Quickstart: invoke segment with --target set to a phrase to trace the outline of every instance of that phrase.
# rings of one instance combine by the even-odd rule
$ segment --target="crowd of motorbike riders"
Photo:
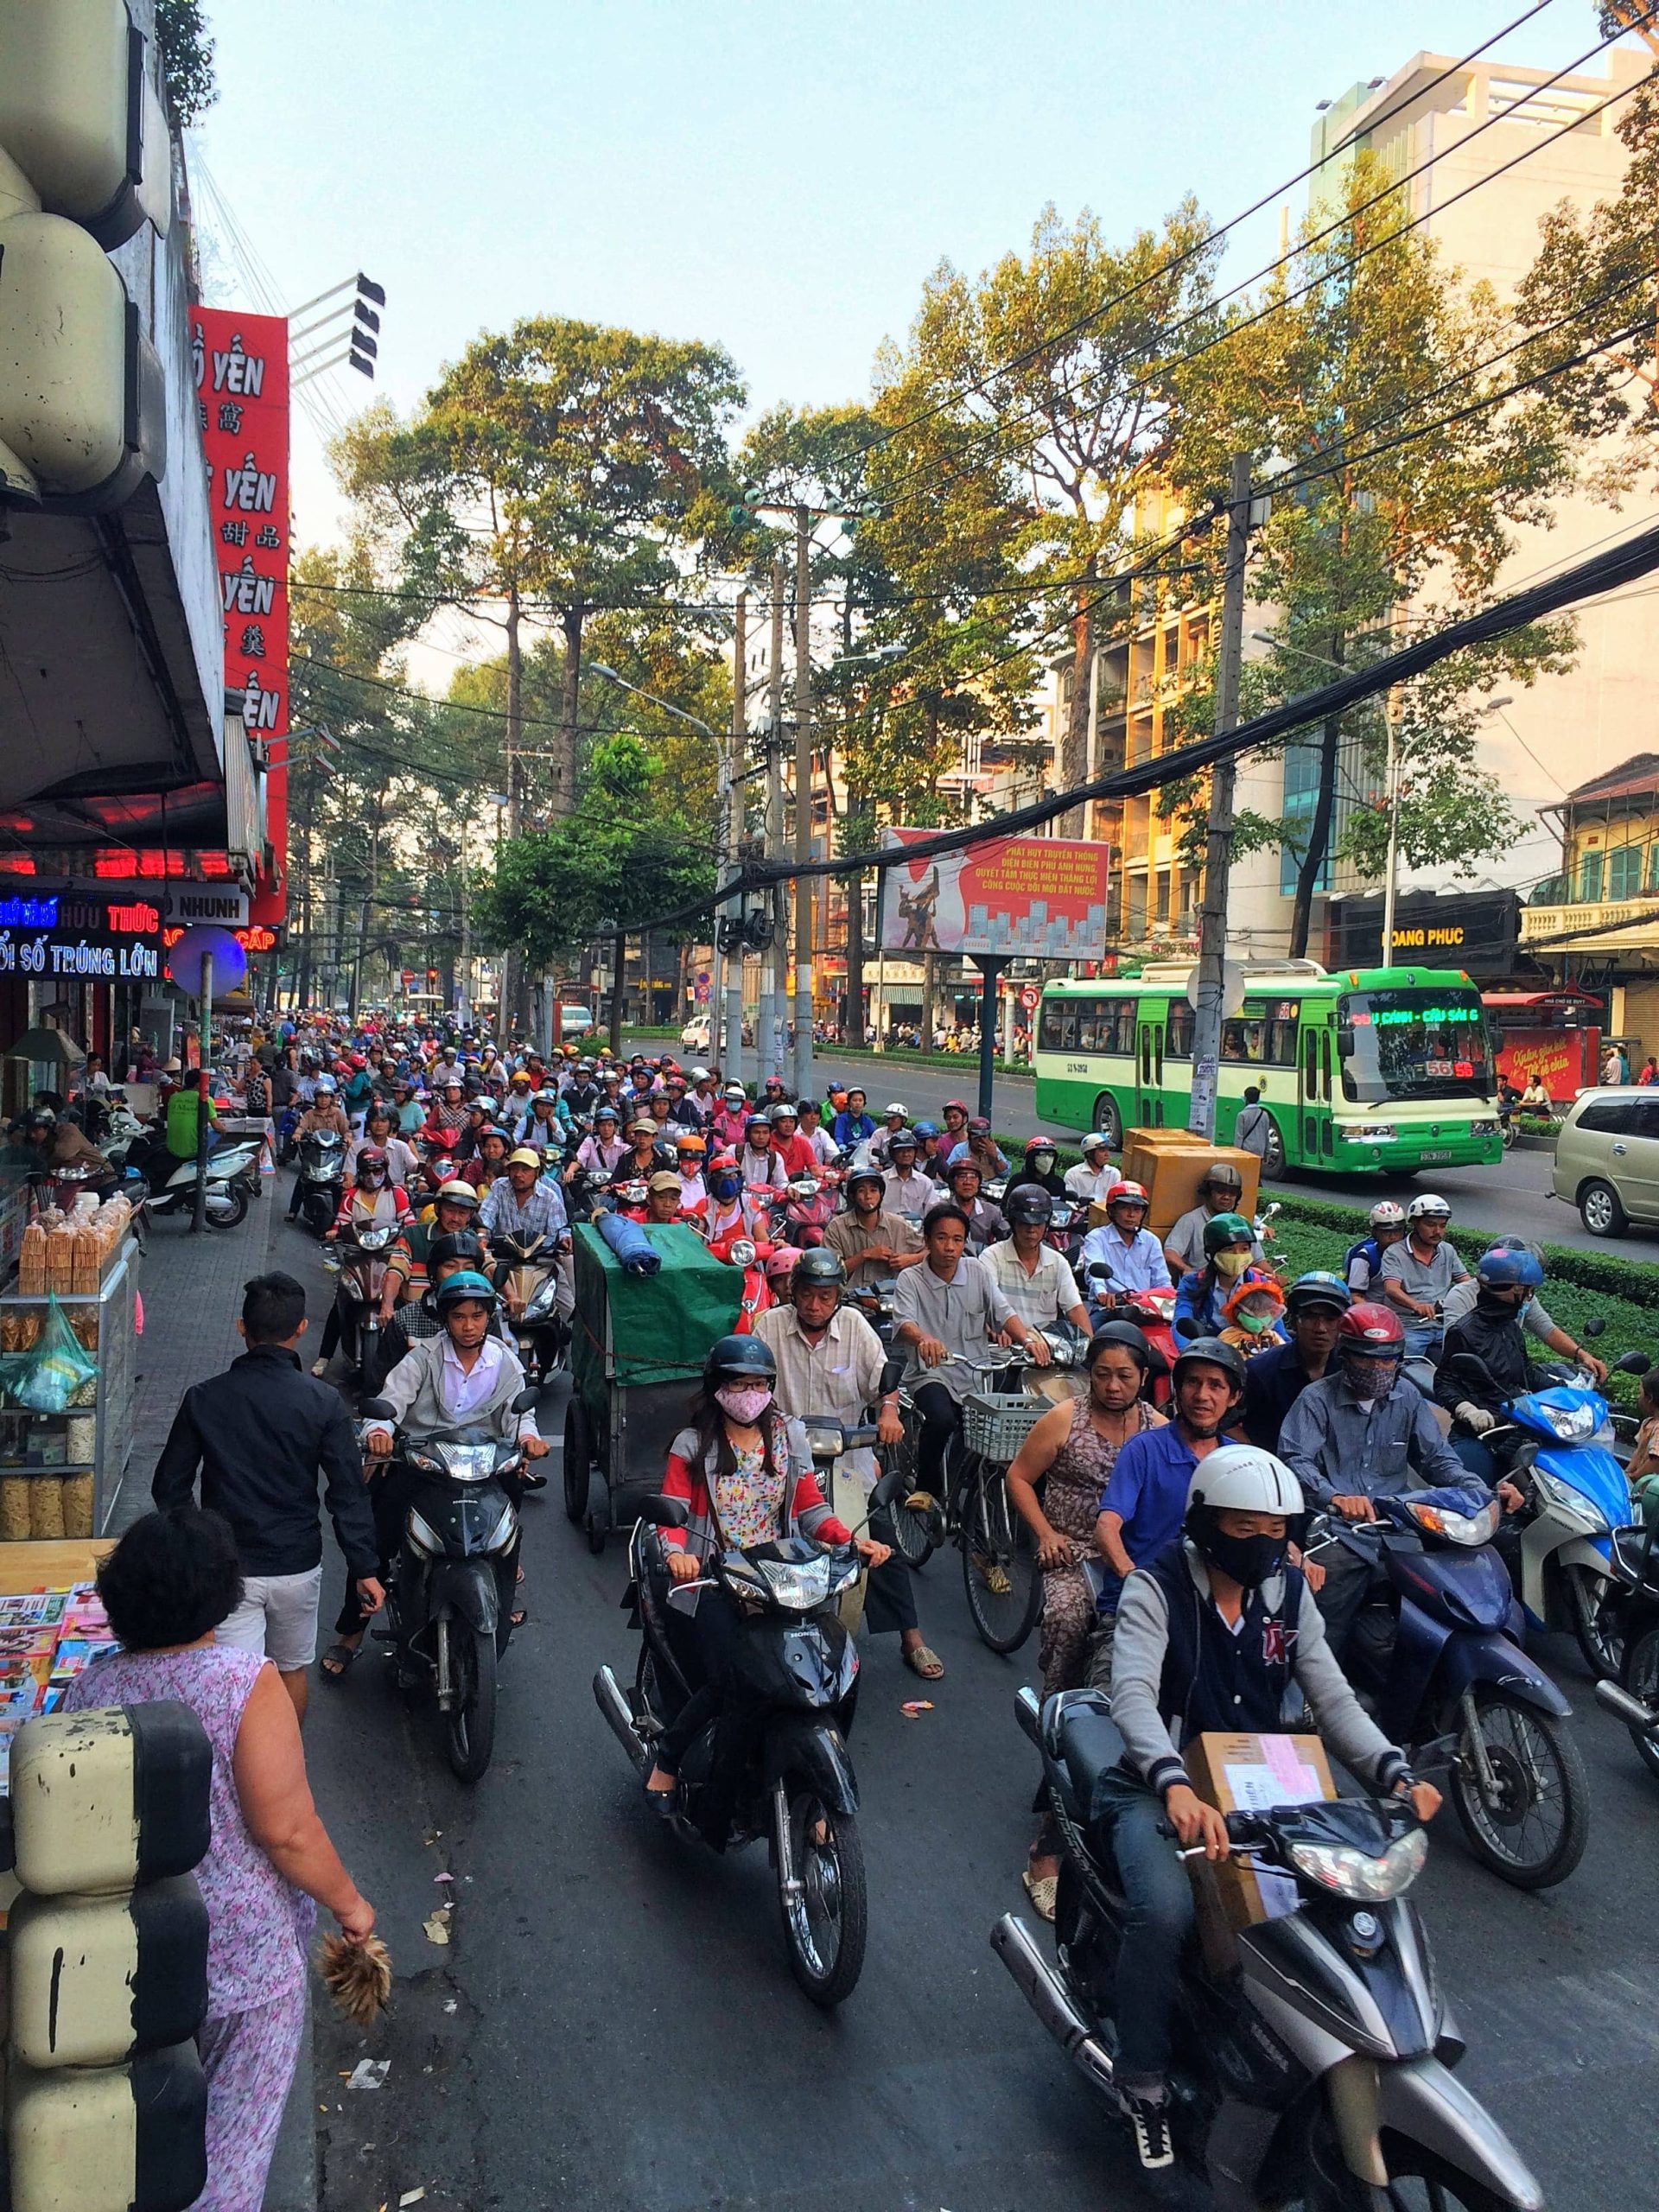
[[[598,1054],[505,1052],[463,1033],[327,1034],[320,1026],[265,1044],[252,1070],[295,1174],[287,1214],[335,1249],[353,1289],[335,1301],[314,1373],[346,1352],[365,1397],[392,1400],[404,1433],[481,1419],[518,1442],[518,1484],[540,1488],[543,1442],[524,1391],[563,1362],[575,1315],[569,1229],[598,1210],[690,1229],[744,1276],[737,1331],[709,1349],[694,1427],[676,1442],[663,1485],[687,1510],[656,1532],[666,1580],[697,1586],[712,1546],[804,1534],[845,1546],[855,1535],[822,1500],[798,1435],[803,1415],[874,1421],[882,1446],[912,1436],[912,1487],[872,1514],[857,1545],[871,1576],[865,1618],[925,1682],[945,1672],[920,1629],[912,1576],[891,1542],[897,1514],[932,1509],[947,1485],[963,1399],[995,1345],[1039,1367],[1067,1351],[1084,1379],[1033,1427],[1007,1475],[1009,1497],[1033,1537],[1043,1585],[1039,1653],[1043,1693],[1106,1688],[1126,1748],[1097,1803],[1129,1907],[1122,1961],[1118,2088],[1144,2164],[1171,2162],[1165,2094],[1178,1955],[1192,1913],[1186,1878],[1164,1834],[1216,1859],[1229,1850],[1225,1822],[1187,1784],[1180,1734],[1275,1725],[1289,1677],[1346,1764],[1427,1821],[1440,1802],[1357,1700],[1344,1672],[1350,1639],[1380,1576],[1370,1528],[1408,1488],[1513,1516],[1525,1503],[1502,1452],[1502,1408],[1539,1382],[1533,1346],[1601,1383],[1604,1364],[1550,1319],[1537,1249],[1500,1236],[1470,1273],[1446,1236],[1451,1208],[1433,1193],[1376,1204],[1343,1270],[1285,1277],[1272,1256],[1271,1213],[1246,1216],[1237,1168],[1217,1159],[1166,1236],[1148,1230],[1148,1192],[1117,1172],[1101,1132],[1064,1173],[1052,1140],[1034,1136],[1012,1161],[965,1101],[950,1101],[937,1123],[835,1081],[823,1099],[792,1099],[775,1076],[753,1094],[708,1067]],[[680,1758],[719,1694],[730,1620],[709,1601],[682,1619],[683,1668],[699,1692],[657,1742],[645,1789],[658,1810],[673,1810]],[[1022,1877],[1035,1910],[1053,1918],[1061,1853],[1045,1809]],[[342,1679],[365,1628],[349,1597],[323,1671]],[[391,1421],[371,1421],[365,1447],[383,1461],[393,1448]],[[1310,1515],[1333,1534],[1304,1552]],[[394,1549],[399,1513],[377,1516]]]

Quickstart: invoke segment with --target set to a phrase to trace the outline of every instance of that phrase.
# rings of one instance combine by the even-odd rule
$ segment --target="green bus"
[[[1497,1163],[1502,1156],[1494,1052],[1478,989],[1463,971],[1399,967],[1329,973],[1313,961],[1245,968],[1239,1010],[1224,1023],[1216,1116],[1217,1141],[1230,1142],[1246,1086],[1255,1085],[1272,1122],[1263,1169],[1271,1178],[1289,1166],[1334,1173]],[[1190,1108],[1195,1014],[1187,995],[1193,962],[1150,963],[1136,978],[1051,981],[1043,991],[1037,1019],[1034,1058],[1037,1116],[1082,1129],[1100,1128],[1117,1150],[1126,1127],[1186,1126]]]

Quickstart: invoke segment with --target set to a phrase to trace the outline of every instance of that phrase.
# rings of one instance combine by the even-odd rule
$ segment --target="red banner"
[[[244,695],[247,734],[273,755],[265,783],[266,836],[274,854],[274,873],[257,879],[250,907],[250,923],[274,929],[284,921],[288,830],[287,733],[289,728],[289,398],[287,319],[198,307],[192,310],[194,357],[200,417],[208,467],[210,513],[219,573],[227,690]]]
[[[899,955],[931,950],[969,956],[1016,956],[1062,960],[1100,960],[1105,953],[1109,858],[1106,846],[1086,842],[1018,836],[984,841],[959,855],[898,862],[887,868],[882,892],[882,947]],[[937,836],[939,832],[916,829],[891,829],[887,839],[901,846]]]

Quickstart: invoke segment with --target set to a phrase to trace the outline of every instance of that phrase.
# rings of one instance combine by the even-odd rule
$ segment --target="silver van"
[[[1659,1229],[1659,1086],[1649,1089],[1622,1086],[1584,1090],[1568,1110],[1558,1136],[1554,1163],[1553,1194],[1576,1205],[1586,1229],[1593,1236],[1621,1236],[1632,1224]]]

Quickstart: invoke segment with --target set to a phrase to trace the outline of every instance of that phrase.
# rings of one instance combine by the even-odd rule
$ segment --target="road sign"
[[[697,1005],[707,1005],[710,999],[710,985],[705,981],[698,981],[694,987],[694,1000]]]
[[[1222,971],[1222,1013],[1224,1020],[1238,1014],[1244,996],[1245,979],[1243,965],[1230,960],[1224,960]],[[1185,993],[1188,1001],[1196,1013],[1198,1008],[1200,969],[1195,963]]]
[[[1038,987],[1027,983],[1021,990],[1020,995],[1020,1005],[1027,1013],[1033,1013],[1039,1004],[1040,992]]]

